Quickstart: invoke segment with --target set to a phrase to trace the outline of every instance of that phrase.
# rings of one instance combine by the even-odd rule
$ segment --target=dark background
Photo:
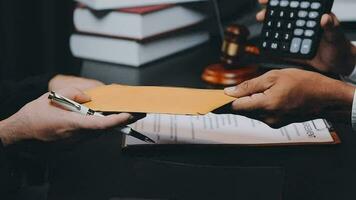
[[[75,3],[70,0],[0,0],[0,25],[1,29],[0,36],[0,80],[8,79],[17,80],[21,80],[28,76],[41,74],[49,72],[75,73],[79,71],[79,62],[71,56],[69,48],[69,37],[73,30],[72,15]]]
[[[72,16],[76,3],[72,0],[0,0],[0,75],[0,80],[10,79],[11,80],[22,80],[27,77],[47,73],[55,73],[78,74],[80,70],[80,60],[72,58],[69,47],[69,36],[74,30]],[[255,6],[256,1],[250,0],[241,0],[237,1],[225,0],[218,0],[223,16],[224,21],[233,19],[235,15],[242,15],[241,10],[250,10],[245,8]]]

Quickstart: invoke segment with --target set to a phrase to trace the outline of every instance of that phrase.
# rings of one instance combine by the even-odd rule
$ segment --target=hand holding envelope
[[[141,87],[117,85],[109,85],[93,89],[86,92],[93,100],[85,105],[96,111],[111,112],[145,113],[152,114],[130,127],[136,131],[152,139],[157,144],[226,144],[249,145],[274,145],[337,144],[339,140],[336,133],[328,131],[326,120],[316,120],[308,122],[296,124],[290,127],[285,127],[282,132],[281,129],[273,129],[262,123],[239,115],[216,115],[209,113],[235,100],[235,98],[225,95],[223,90],[189,89],[185,88],[139,86]],[[126,147],[138,145],[147,145],[147,143],[130,136],[125,139],[123,145]],[[317,137],[310,137],[304,126],[315,128],[314,132],[319,134]],[[170,131],[172,126],[176,127],[175,135],[172,139],[172,134]],[[205,115],[202,117],[191,117],[185,115]],[[173,119],[172,123],[166,123],[168,119]],[[153,127],[159,127],[157,133]],[[159,115],[160,121],[154,118]],[[204,128],[207,124],[210,128],[208,129]],[[244,124],[242,127],[235,124]],[[194,123],[194,127],[191,127],[191,123]],[[320,130],[316,127],[322,127]],[[299,130],[295,133],[296,128]]]
[[[225,95],[223,90],[190,89],[186,88],[164,87],[140,86],[127,86],[112,84],[114,85],[103,86],[86,91],[86,94],[91,97],[92,101],[84,105],[96,111],[107,112],[118,112],[141,113],[157,113],[166,114],[189,115],[203,115],[208,113],[235,100],[235,98]]]

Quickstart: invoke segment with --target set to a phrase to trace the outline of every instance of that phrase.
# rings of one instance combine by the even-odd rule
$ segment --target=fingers
[[[257,111],[263,109],[265,106],[266,101],[267,97],[262,93],[258,93],[251,96],[239,98],[233,102],[232,106],[235,111]]]
[[[335,15],[336,14],[330,13],[332,14],[324,14],[321,19],[321,27],[325,29],[332,29],[339,26],[340,25],[340,21],[338,19]]]
[[[257,21],[262,22],[264,21],[266,13],[266,9],[265,9],[261,10],[261,11],[257,13],[256,17]],[[268,0],[258,0],[259,4],[264,5],[266,5],[268,2]]]
[[[276,70],[272,70],[257,78],[246,81],[239,85],[235,87],[225,89],[225,93],[230,96],[237,97],[237,99],[232,103],[233,110],[238,111],[242,111],[246,112],[253,111],[261,111],[266,110],[267,104],[269,103],[268,98],[265,92],[272,87],[276,82],[278,78],[280,71]]]
[[[74,113],[72,113],[76,115],[75,117],[78,129],[101,130],[103,130],[113,128],[119,126],[127,125],[128,123],[132,121],[133,117],[133,116],[127,113],[115,114],[103,117],[97,116],[84,116]]]
[[[58,94],[62,95],[67,98],[79,103],[85,103],[90,101],[92,99],[82,91],[76,88],[67,88],[58,91]]]
[[[340,22],[336,16],[332,13],[330,14],[324,14],[322,17],[321,21],[321,25],[324,30],[324,32],[323,39],[327,41],[328,42],[334,42],[334,43],[340,39],[340,36],[344,35],[339,33],[341,33],[338,27],[340,26]]]
[[[265,9],[261,10],[261,11],[257,13],[256,17],[257,21],[262,22],[265,20],[266,13],[266,9]]]
[[[258,0],[259,3],[263,5],[267,4],[268,2],[268,0]]]
[[[75,102],[81,103],[85,103],[91,101],[91,98],[89,96],[82,92],[81,92],[77,94],[76,94],[73,99]]]
[[[249,96],[253,94],[259,93],[263,93],[263,92],[271,87],[274,83],[276,76],[274,75],[275,71],[271,71],[257,78],[246,81],[235,87],[226,88],[225,90],[225,94],[226,94],[233,97],[237,97],[237,98]]]

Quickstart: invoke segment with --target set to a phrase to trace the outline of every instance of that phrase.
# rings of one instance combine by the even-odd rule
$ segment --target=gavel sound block
[[[254,46],[247,45],[247,40],[249,35],[249,31],[246,27],[238,25],[230,25],[225,32],[225,36],[221,51],[222,54],[220,59],[222,63],[213,64],[207,67],[202,75],[202,79],[210,84],[227,86],[234,85],[238,84],[244,81],[258,76],[258,68],[257,64],[250,64],[253,62],[248,62],[251,58],[259,56],[260,52],[258,48]]]

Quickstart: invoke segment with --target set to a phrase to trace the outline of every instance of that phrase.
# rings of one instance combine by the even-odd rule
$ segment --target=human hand
[[[356,64],[356,47],[352,45],[350,41],[346,38],[343,32],[340,27],[340,23],[336,16],[332,14],[324,14],[321,19],[321,26],[324,30],[318,50],[316,55],[313,59],[309,60],[305,60],[297,59],[292,61],[303,64],[309,65],[313,67],[322,72],[329,72],[338,74],[343,75],[350,75],[354,68]],[[264,9],[258,13],[256,17],[258,21],[264,21],[266,13],[266,9]],[[259,0],[259,3],[263,5],[267,4],[269,0]]]
[[[267,124],[273,127],[280,127],[295,122],[300,122],[320,118],[328,118],[339,115],[350,121],[352,103],[355,89],[351,86],[337,80],[332,79],[317,73],[295,69],[285,69],[281,70],[275,70],[268,72],[261,76],[243,83],[235,87],[225,89],[225,93],[230,96],[239,98],[233,102],[232,107],[237,113],[246,115],[263,121]]]
[[[91,116],[86,116],[65,110],[52,104],[48,98],[48,92],[36,100],[26,105],[19,111],[9,118],[3,121],[0,121],[0,138],[6,146],[19,141],[33,139],[43,141],[51,141],[68,138],[80,130],[101,130],[123,125],[133,122],[133,116],[126,113],[112,115],[103,117]],[[90,98],[77,89],[68,88],[57,92],[79,103],[84,103],[90,101]]]
[[[51,79],[48,86],[49,90],[50,91],[58,91],[62,89],[70,87],[75,88],[77,88],[84,91],[85,90],[86,90],[104,85],[105,84],[101,82],[96,80],[83,78],[79,77],[63,75],[58,75]]]

